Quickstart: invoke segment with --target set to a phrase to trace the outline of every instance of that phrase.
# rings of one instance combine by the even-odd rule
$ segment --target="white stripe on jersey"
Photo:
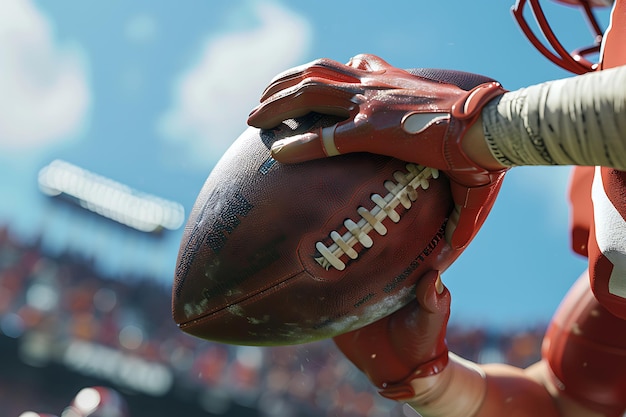
[[[602,253],[614,266],[609,279],[609,293],[626,299],[626,221],[620,214],[606,195],[602,179],[600,167],[596,167],[592,188],[592,197],[595,221],[596,233],[596,239],[598,246]]]

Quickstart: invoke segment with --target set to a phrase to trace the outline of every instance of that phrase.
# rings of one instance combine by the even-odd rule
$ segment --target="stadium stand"
[[[13,417],[27,410],[59,415],[82,386],[107,385],[121,392],[127,400],[133,417],[186,416],[270,416],[293,417],[326,416],[353,417],[387,417],[395,404],[377,395],[368,382],[337,350],[329,340],[304,345],[263,348],[224,345],[196,339],[179,331],[171,318],[170,288],[147,276],[104,276],[94,265],[93,261],[72,253],[50,256],[38,242],[21,242],[6,225],[0,227],[0,373],[0,416]],[[457,323],[450,326],[448,341],[452,350],[469,359],[482,362],[497,361],[525,366],[537,360],[544,326],[538,325],[503,333],[479,327],[469,327]]]

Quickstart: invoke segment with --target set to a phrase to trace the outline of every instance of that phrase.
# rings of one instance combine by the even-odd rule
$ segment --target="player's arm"
[[[431,377],[412,379],[412,385],[416,394],[414,398],[408,399],[407,402],[424,417],[498,417],[512,415],[519,417],[533,416],[554,417],[573,417],[577,415],[561,413],[554,398],[542,383],[526,370],[503,364],[478,365],[458,357],[451,353],[449,364],[441,373]]]
[[[548,377],[548,365],[543,361],[537,363],[528,368],[523,369],[504,364],[496,364],[478,365],[458,357],[451,353],[449,365],[439,374],[426,378],[414,378],[412,384],[417,396],[406,401],[424,417],[500,417],[504,416],[527,417],[606,417],[606,415],[591,409],[563,395],[552,384],[552,379]]]
[[[487,104],[482,111],[482,132],[474,130],[470,141],[465,141],[465,148],[479,164],[488,166],[557,165],[604,166],[626,171],[626,138],[623,134],[626,129],[626,66],[565,79],[547,82],[507,93]]]
[[[626,67],[546,83],[512,92],[505,92],[498,83],[484,77],[450,71],[443,74],[427,70],[414,74],[394,67],[373,55],[362,55],[352,59],[347,65],[328,60],[320,60],[285,72],[274,79],[261,98],[261,104],[249,115],[249,124],[262,128],[270,128],[287,119],[300,116],[312,111],[342,116],[347,119],[334,126],[276,142],[271,151],[279,162],[289,163],[352,152],[372,152],[391,156],[443,170],[450,177],[458,218],[453,215],[450,224],[455,231],[446,235],[454,248],[464,247],[480,228],[497,194],[506,169],[518,165],[597,165],[626,170],[626,141],[620,134],[626,127]]]
[[[310,70],[315,64],[288,71],[267,89],[260,106],[252,112],[249,121],[253,125],[266,128],[287,118],[311,111],[344,115],[349,119],[324,133],[286,139],[275,144],[273,151],[279,161],[292,162],[349,152],[362,151],[386,154],[448,171],[454,176],[462,177],[470,172],[467,165],[455,163],[466,157],[473,163],[490,171],[500,170],[505,167],[528,165],[558,165],[603,166],[626,171],[626,139],[620,133],[626,131],[626,66],[543,83],[509,92],[491,88],[488,82],[479,83],[469,96],[450,90],[455,81],[443,80],[437,75],[428,80],[416,78],[411,82],[406,72],[392,67],[380,60],[386,68],[365,71],[358,67],[340,77],[326,69],[318,74]],[[465,120],[460,107],[481,111],[479,115]],[[425,119],[422,129],[410,130],[407,121]],[[443,125],[450,126],[465,123],[462,130],[449,129],[438,132],[435,127]],[[360,56],[356,62],[376,62],[376,57]],[[446,142],[458,142],[460,149],[452,149]],[[480,99],[481,92],[488,92],[484,97],[492,100],[487,103]],[[389,115],[399,113],[397,126]],[[443,132],[445,138],[434,138]],[[378,83],[373,83],[368,77],[375,79]]]
[[[541,363],[526,370],[502,364],[478,365],[448,352],[445,342],[446,327],[449,315],[450,293],[442,284],[436,272],[431,272],[421,278],[416,289],[416,300],[389,316],[355,331],[336,337],[335,342],[340,349],[370,380],[378,388],[381,395],[394,400],[408,403],[424,417],[500,417],[504,416],[527,417],[599,417],[580,405],[561,396],[558,390],[552,388],[552,379],[547,377],[547,367]]]

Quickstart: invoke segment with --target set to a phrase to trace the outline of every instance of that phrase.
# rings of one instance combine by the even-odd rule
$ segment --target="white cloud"
[[[15,150],[29,150],[72,138],[83,125],[90,102],[90,93],[87,85],[84,61],[77,48],[55,43],[51,24],[30,0],[2,0],[2,12],[0,16],[0,97],[0,147]]]
[[[307,55],[311,40],[311,27],[306,19],[274,3],[264,2],[250,2],[253,12],[260,23],[246,31],[230,32],[208,38],[195,65],[187,70],[176,82],[172,106],[159,121],[157,128],[162,136],[172,143],[183,147],[185,160],[193,168],[207,169],[207,162],[216,160],[243,130],[248,113],[257,102],[263,89],[272,77],[278,73],[301,62]]]

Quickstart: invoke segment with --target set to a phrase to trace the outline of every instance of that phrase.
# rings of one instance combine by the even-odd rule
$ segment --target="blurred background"
[[[389,416],[394,404],[378,397],[365,379],[326,341],[298,346],[271,348],[232,347],[192,338],[178,331],[170,316],[170,290],[183,223],[208,173],[232,141],[246,128],[245,119],[268,81],[281,70],[324,56],[344,62],[362,51],[379,55],[395,66],[457,69],[492,76],[510,90],[568,75],[540,56],[525,39],[510,14],[510,2],[495,0],[408,1],[306,2],[251,0],[164,2],[3,0],[0,6],[0,416],[14,417],[27,410],[60,415],[81,388],[96,385],[112,387],[124,396],[132,416]],[[449,342],[453,351],[478,362],[500,361],[525,366],[537,360],[543,330],[564,294],[586,265],[569,250],[567,192],[569,168],[517,168],[510,172],[490,218],[472,245],[442,277],[454,295]],[[547,0],[545,6],[557,31],[567,35],[572,48],[591,42],[580,13],[569,7],[554,8]],[[607,22],[608,10],[598,13]]]

